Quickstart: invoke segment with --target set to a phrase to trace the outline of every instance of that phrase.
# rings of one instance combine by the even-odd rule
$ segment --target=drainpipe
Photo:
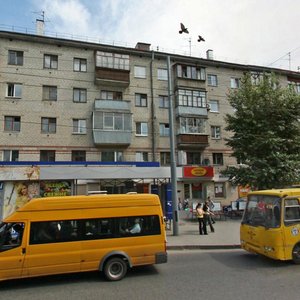
[[[155,156],[156,145],[155,134],[155,112],[154,99],[153,80],[153,68],[154,56],[154,52],[152,49],[152,55],[150,65],[150,80],[151,98],[151,122],[152,140],[152,161],[154,162],[156,161]]]

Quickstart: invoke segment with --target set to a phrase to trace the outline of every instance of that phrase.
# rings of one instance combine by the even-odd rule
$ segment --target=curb
[[[202,250],[225,249],[241,249],[241,246],[238,244],[234,244],[236,245],[173,245],[167,246],[167,250],[195,250],[200,249],[198,250]]]

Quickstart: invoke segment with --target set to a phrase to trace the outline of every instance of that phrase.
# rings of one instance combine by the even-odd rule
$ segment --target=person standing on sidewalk
[[[204,212],[202,206],[201,202],[200,204],[199,202],[196,207],[196,211],[197,217],[199,224],[199,234],[202,235],[204,234],[207,235],[207,231],[206,224],[204,220]]]
[[[204,220],[205,224],[209,224],[211,232],[214,232],[215,231],[213,226],[212,223],[210,216],[213,213],[210,210],[209,206],[208,201],[206,201],[203,207],[204,215]]]
[[[213,210],[215,206],[213,201],[211,199],[209,195],[207,198],[208,205],[210,210],[210,214],[209,217],[212,224],[215,224],[215,221],[213,217]]]

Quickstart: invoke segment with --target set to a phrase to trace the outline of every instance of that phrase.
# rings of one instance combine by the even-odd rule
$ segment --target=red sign
[[[193,167],[185,166],[187,167],[183,167],[183,174],[184,178],[195,178],[199,177],[203,178],[212,177],[214,176],[214,172],[213,167],[208,166],[208,167],[201,166],[197,167]]]

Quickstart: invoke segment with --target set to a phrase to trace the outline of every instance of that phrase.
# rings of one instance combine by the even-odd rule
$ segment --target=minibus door
[[[1,242],[0,247],[0,279],[8,279],[17,278],[21,277],[22,273],[25,256],[26,239],[23,237],[27,235],[25,235],[23,230],[27,228],[24,222],[19,222],[17,223],[6,223],[7,227],[4,231],[5,237]]]

